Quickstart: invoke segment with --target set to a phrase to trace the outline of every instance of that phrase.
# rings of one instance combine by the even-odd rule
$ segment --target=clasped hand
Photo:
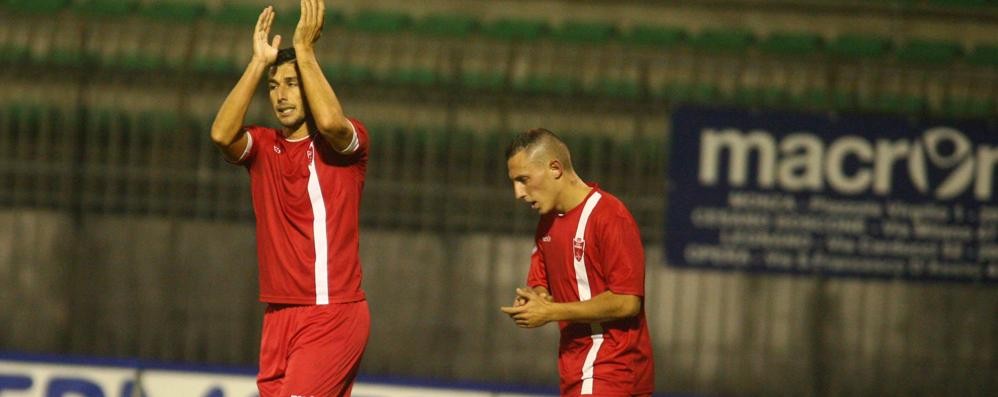
[[[529,288],[516,288],[517,296],[512,306],[506,307],[501,307],[500,310],[510,316],[519,327],[524,328],[533,328],[542,326],[551,321],[550,316],[550,310],[553,304],[553,299],[549,294],[536,292]]]

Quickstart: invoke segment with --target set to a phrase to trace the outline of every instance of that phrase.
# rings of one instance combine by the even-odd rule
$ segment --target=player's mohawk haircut
[[[545,138],[549,137],[560,142],[564,142],[553,132],[543,128],[535,128],[519,134],[513,138],[505,152],[507,160],[521,151],[532,147]]]

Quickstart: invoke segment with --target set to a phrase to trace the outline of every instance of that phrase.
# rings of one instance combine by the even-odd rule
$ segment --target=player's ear
[[[555,179],[559,179],[564,173],[564,168],[560,161],[556,159],[553,159],[549,162],[548,169],[553,175]]]

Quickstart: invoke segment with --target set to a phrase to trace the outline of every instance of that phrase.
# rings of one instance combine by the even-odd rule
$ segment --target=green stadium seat
[[[998,45],[986,44],[976,45],[972,52],[967,57],[967,62],[975,65],[993,67],[998,67]]]
[[[416,33],[436,37],[444,37],[461,39],[467,37],[475,30],[478,25],[477,20],[470,16],[457,14],[431,14],[417,21],[413,28]]]
[[[601,79],[596,87],[596,93],[602,95],[613,98],[636,100],[640,95],[640,88],[638,83],[632,80],[618,79]]]
[[[14,44],[8,44],[0,47],[0,63],[4,63],[6,64],[23,62],[25,60],[30,56],[30,49],[26,47]]]
[[[397,33],[408,28],[411,23],[411,19],[409,15],[401,12],[374,10],[364,10],[356,14],[353,18],[349,18],[346,23],[347,28],[368,33],[385,34]]]
[[[77,2],[73,4],[73,11],[79,14],[95,17],[120,18],[130,14],[137,9],[139,2],[136,0],[90,0],[88,1]]]
[[[944,116],[954,118],[981,118],[995,115],[995,109],[993,103],[987,99],[968,97],[950,97],[943,101],[940,111]]]
[[[192,23],[202,16],[205,11],[204,5],[200,3],[192,3],[176,1],[159,1],[146,4],[139,9],[139,15],[151,19],[159,21],[180,24]]]
[[[354,83],[358,83],[370,81],[374,78],[374,74],[372,70],[368,67],[361,65],[350,65],[346,68],[345,75],[348,82]]]
[[[514,90],[532,94],[543,94],[564,96],[572,94],[576,85],[572,78],[564,76],[538,75],[534,75],[513,84]]]
[[[612,23],[581,21],[567,21],[557,28],[553,33],[553,38],[561,42],[573,43],[602,44],[607,42],[616,34],[616,27]]]
[[[759,45],[760,50],[764,53],[772,55],[793,56],[803,56],[816,54],[820,49],[822,42],[821,38],[817,33],[801,32],[775,32],[764,39]]]
[[[465,87],[476,90],[497,91],[502,88],[505,82],[505,76],[499,72],[466,71],[461,74],[461,84]]]
[[[623,42],[634,45],[645,46],[649,46],[661,48],[671,48],[681,43],[686,38],[686,32],[682,28],[674,27],[643,25],[637,25],[628,30],[622,37]]]
[[[88,60],[88,55],[83,51],[77,48],[54,48],[49,51],[46,61],[47,62],[57,66],[70,67],[78,67],[84,65]]]
[[[802,93],[801,95],[788,97],[792,104],[803,108],[823,110],[847,110],[853,108],[853,101],[852,96],[849,92],[840,90],[832,90],[831,92],[823,88],[811,88]]]
[[[391,74],[388,79],[388,82],[401,85],[408,85],[422,87],[428,87],[432,86],[438,82],[438,77],[432,69],[415,67],[417,68],[407,68],[398,70]]]
[[[741,106],[757,106],[770,107],[777,106],[783,103],[784,99],[787,95],[783,90],[775,87],[740,87],[735,91],[733,99],[735,103]]]
[[[234,73],[238,72],[238,68],[232,60],[224,57],[201,56],[196,58],[192,62],[192,67],[195,71],[203,73],[218,74]]]
[[[213,22],[226,25],[241,26],[254,26],[260,14],[263,10],[263,6],[253,6],[242,4],[229,2],[223,6],[213,11],[208,16]]]
[[[708,103],[717,99],[719,92],[716,86],[705,83],[668,83],[657,95],[672,102],[681,103],[687,102],[704,103]]]
[[[538,20],[516,19],[509,18],[497,20],[484,26],[482,32],[487,36],[496,39],[510,41],[528,41],[540,39],[549,33],[549,25],[544,20]]]
[[[746,51],[753,43],[755,39],[753,33],[747,30],[741,29],[731,29],[707,28],[691,38],[689,44],[694,48],[698,50],[712,52],[740,53]]]
[[[877,100],[876,110],[887,113],[904,114],[918,114],[924,111],[926,102],[924,98],[918,96],[892,93],[888,93],[880,96]]]
[[[928,0],[928,3],[935,5],[946,7],[975,7],[994,6],[997,4],[992,0]]]
[[[40,15],[57,13],[68,6],[70,2],[69,0],[6,0],[3,4],[10,10],[17,13],[30,14],[36,14]]]
[[[897,58],[902,61],[915,63],[936,64],[941,64],[948,63],[952,61],[962,54],[962,49],[960,45],[953,42],[933,40],[925,40],[919,39],[907,42],[896,51]]]
[[[123,54],[112,64],[106,64],[106,66],[113,67],[117,67],[125,70],[134,71],[151,71],[174,65],[168,65],[163,57],[158,55],[134,52]]]
[[[884,56],[890,47],[891,43],[890,39],[878,36],[853,34],[847,34],[835,38],[828,46],[828,50],[833,54],[841,58],[857,59],[860,58],[867,59],[878,58]]]

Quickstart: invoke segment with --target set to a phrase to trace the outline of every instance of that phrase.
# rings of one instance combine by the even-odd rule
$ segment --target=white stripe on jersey
[[[585,248],[584,236],[589,217],[602,196],[599,192],[594,192],[585,203],[577,228],[573,245],[574,251],[575,241],[582,241],[582,255],[577,255],[573,252],[573,261],[580,301],[590,300],[592,296],[585,264],[584,248]],[[582,385],[581,394],[588,395],[593,394],[593,387],[594,365],[597,355],[603,341],[603,330],[599,324],[591,324],[591,336],[593,343],[585,359],[582,370]]]
[[[319,155],[314,151],[314,143],[310,143],[308,151],[312,153],[308,169],[309,169],[308,191],[313,213],[313,239],[315,252],[314,275],[315,279],[316,305],[324,305],[329,303],[328,282],[327,268],[328,262],[326,219],[325,206],[315,164],[315,157]]]

